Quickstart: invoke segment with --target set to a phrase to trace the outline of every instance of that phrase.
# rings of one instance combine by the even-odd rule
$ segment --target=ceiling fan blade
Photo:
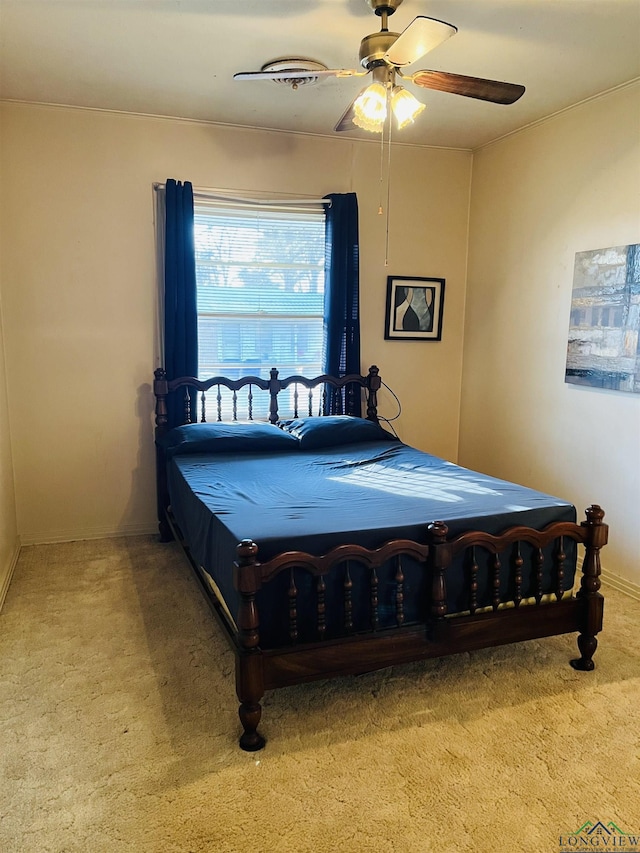
[[[258,80],[262,79],[279,81],[280,80],[294,80],[307,77],[343,77],[364,76],[369,71],[360,71],[353,69],[331,69],[307,71],[298,69],[299,70],[281,71],[238,72],[233,75],[233,80]]]
[[[457,32],[457,27],[442,21],[424,16],[418,16],[398,37],[385,56],[390,63],[399,67],[410,65],[451,37]]]
[[[524,93],[525,87],[521,85],[484,79],[439,71],[421,70],[411,75],[409,79],[416,84],[424,88],[436,90],[501,104],[511,104],[518,100]]]

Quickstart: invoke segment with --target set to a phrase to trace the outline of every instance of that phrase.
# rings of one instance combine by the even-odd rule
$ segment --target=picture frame
[[[445,279],[428,277],[388,276],[387,286],[384,340],[440,341],[442,337]]]

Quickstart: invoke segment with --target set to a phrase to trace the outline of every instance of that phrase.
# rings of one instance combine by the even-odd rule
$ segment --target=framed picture
[[[387,281],[387,293],[385,327],[385,340],[408,340],[441,341],[442,331],[445,280],[441,278],[421,278],[397,276],[388,276]]]

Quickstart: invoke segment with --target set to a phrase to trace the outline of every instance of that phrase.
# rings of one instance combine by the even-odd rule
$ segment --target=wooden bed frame
[[[510,527],[497,536],[473,529],[450,538],[447,526],[442,520],[425,524],[424,542],[396,538],[373,550],[347,543],[319,556],[299,551],[284,552],[265,562],[259,562],[257,545],[248,539],[238,543],[233,580],[240,597],[239,611],[232,620],[193,557],[170,511],[164,452],[156,442],[159,529],[162,541],[177,538],[230,642],[236,656],[236,689],[243,732],[238,743],[246,751],[260,750],[266,742],[257,730],[261,716],[261,700],[266,690],[342,675],[353,675],[404,663],[577,631],[580,657],[570,661],[575,670],[591,671],[594,667],[593,658],[603,620],[603,597],[600,593],[600,551],[609,535],[602,508],[591,505],[582,523],[555,522],[540,530],[522,526]],[[216,418],[222,420],[221,387],[232,395],[233,420],[237,420],[238,391],[246,392],[248,420],[253,418],[253,389],[269,392],[269,420],[275,424],[279,418],[279,392],[293,387],[293,417],[322,413],[327,393],[336,393],[339,401],[364,389],[367,419],[377,421],[377,393],[382,383],[375,365],[366,376],[354,375],[337,378],[324,375],[311,380],[297,375],[280,379],[277,370],[272,368],[269,381],[249,376],[234,381],[220,376],[203,382],[187,376],[169,382],[163,369],[155,370],[156,440],[167,431],[167,396],[181,389],[184,399],[184,422],[206,421],[206,395],[215,388]],[[275,649],[262,649],[260,642],[260,616],[255,598],[260,589],[282,573],[289,573],[288,604],[290,645]],[[421,624],[404,625],[404,580],[400,558],[405,555],[423,564],[430,589],[427,619]],[[314,577],[318,642],[298,643],[298,596],[292,568],[304,569]],[[356,561],[368,568],[371,631],[352,633],[352,586],[346,561]],[[390,559],[396,559],[396,628],[378,629],[377,570]],[[469,555],[467,582],[469,609],[463,614],[447,614],[447,569],[461,552]],[[326,577],[337,571],[342,586],[344,637],[324,639]],[[585,546],[578,594],[563,594],[564,561],[563,536]],[[477,548],[492,555],[493,606],[486,608],[477,607],[478,571]],[[555,596],[542,596],[543,548],[556,541],[552,569],[558,586]],[[507,607],[500,589],[500,553],[512,549],[510,595]],[[533,602],[523,602],[521,590],[524,576],[537,578],[538,590]],[[531,566],[525,565],[518,543],[531,544]],[[308,405],[299,413],[299,387],[308,389]],[[320,387],[320,411],[313,411],[312,391]],[[200,397],[200,417],[195,416],[194,390]]]

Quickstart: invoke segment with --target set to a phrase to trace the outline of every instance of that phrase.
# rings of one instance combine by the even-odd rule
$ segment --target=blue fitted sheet
[[[575,508],[564,500],[469,470],[393,440],[287,453],[200,454],[174,457],[168,464],[168,481],[172,510],[196,561],[214,578],[232,614],[237,612],[238,596],[233,587],[232,568],[237,544],[246,537],[257,543],[261,562],[284,550],[302,550],[321,555],[340,543],[355,543],[372,548],[391,538],[404,537],[424,541],[425,527],[430,521],[445,520],[452,536],[470,528],[496,534],[517,523],[539,529],[552,521],[575,521]],[[259,596],[262,645],[280,644],[285,613],[275,610],[265,586]],[[424,571],[418,566],[406,570],[405,593],[408,621],[424,618]],[[461,571],[451,569],[447,578],[449,611],[466,610]],[[393,604],[393,576],[381,577],[380,596],[391,625]],[[564,588],[572,588],[576,549],[568,541]],[[367,602],[356,603],[355,616],[366,621]],[[279,595],[285,579],[269,585]],[[491,591],[480,589],[481,604]],[[553,579],[546,579],[551,592]]]

